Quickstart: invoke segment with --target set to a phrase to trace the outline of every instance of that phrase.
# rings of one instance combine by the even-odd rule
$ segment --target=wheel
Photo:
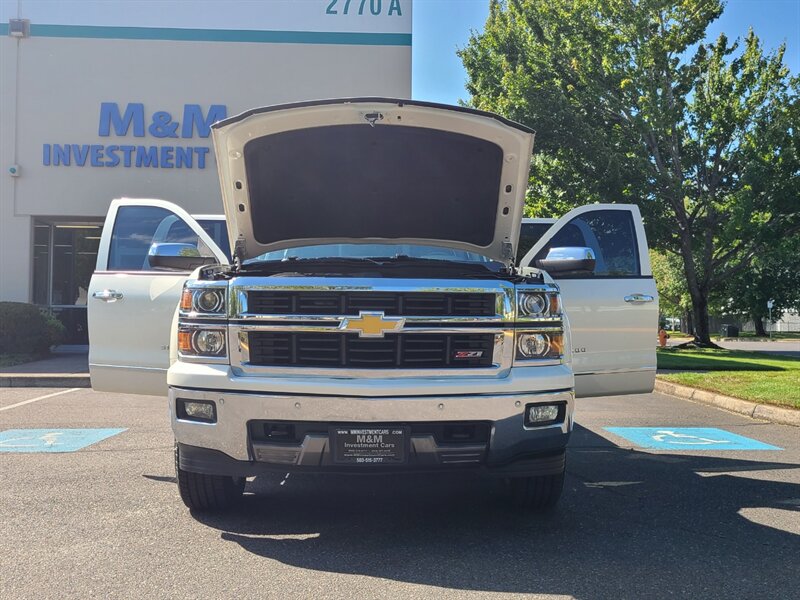
[[[543,511],[553,508],[561,497],[564,481],[565,473],[563,469],[559,474],[513,478],[511,480],[511,489],[512,501],[515,506],[522,509],[532,511]]]
[[[193,510],[213,512],[226,510],[237,503],[241,499],[245,485],[245,478],[236,478],[227,476],[202,474],[186,471],[180,468],[177,444],[175,449],[176,471],[176,478],[181,499],[188,508]]]

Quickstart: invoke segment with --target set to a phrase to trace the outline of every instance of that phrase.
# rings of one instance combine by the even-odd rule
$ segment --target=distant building
[[[362,3],[325,0],[220,1],[203,3],[202,11],[195,3],[163,0],[106,0],[101,2],[17,0],[0,5],[0,300],[31,302],[52,309],[69,328],[69,342],[86,343],[86,290],[94,267],[103,219],[110,200],[120,196],[162,198],[176,202],[193,213],[222,213],[220,193],[209,128],[212,122],[254,107],[309,99],[368,96],[411,97],[411,0],[387,0]]]

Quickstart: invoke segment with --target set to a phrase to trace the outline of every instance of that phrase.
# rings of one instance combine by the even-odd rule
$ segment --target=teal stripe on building
[[[30,37],[145,40],[223,42],[294,44],[360,45],[375,46],[412,46],[412,35],[408,33],[321,32],[307,31],[278,31],[199,29],[103,26],[30,24]],[[0,35],[8,35],[9,29],[8,23],[0,23]]]

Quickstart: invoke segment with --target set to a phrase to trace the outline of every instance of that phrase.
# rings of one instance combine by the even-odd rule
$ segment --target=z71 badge
[[[481,358],[485,352],[481,350],[475,351],[456,351],[454,355],[455,360],[456,359]]]

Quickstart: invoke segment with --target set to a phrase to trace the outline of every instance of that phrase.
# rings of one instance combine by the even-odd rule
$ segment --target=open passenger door
[[[166,374],[170,364],[170,336],[183,285],[193,269],[166,266],[170,260],[161,261],[155,256],[157,247],[177,251],[179,256],[192,255],[197,257],[196,263],[227,263],[228,259],[201,226],[183,209],[167,201],[122,199],[111,202],[101,237],[96,266],[88,291],[89,360],[92,385],[94,390],[138,394],[167,395]]]
[[[561,289],[563,305],[570,324],[573,367],[577,397],[642,393],[652,392],[656,370],[656,340],[658,321],[657,293],[650,265],[645,232],[638,207],[634,205],[610,204],[593,204],[572,210],[552,225],[520,261],[521,267],[535,267],[537,262],[545,259],[551,248],[591,248],[595,258],[594,272],[549,272]]]

